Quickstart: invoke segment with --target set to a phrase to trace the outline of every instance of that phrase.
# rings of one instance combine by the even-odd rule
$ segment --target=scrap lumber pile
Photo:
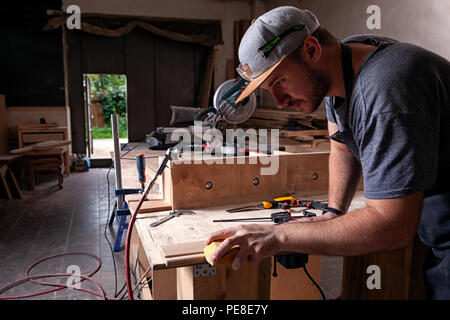
[[[263,108],[257,108],[250,119],[240,126],[248,128],[263,129],[279,129],[280,137],[280,145],[286,146],[286,151],[293,152],[299,150],[303,147],[315,148],[325,142],[329,146],[329,140],[327,126],[326,114],[307,114],[296,111],[287,111],[275,109]]]

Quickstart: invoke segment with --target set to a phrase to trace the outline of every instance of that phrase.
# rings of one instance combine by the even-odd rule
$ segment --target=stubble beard
[[[308,99],[305,99],[302,104],[302,109],[304,109],[306,113],[313,113],[319,108],[331,87],[331,82],[328,76],[324,72],[312,68],[302,61],[303,66],[308,80],[310,84],[311,92],[309,95]],[[299,102],[297,100],[294,104]]]

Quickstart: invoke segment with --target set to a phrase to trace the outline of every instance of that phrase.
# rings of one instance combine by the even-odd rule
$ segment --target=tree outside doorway
[[[127,87],[125,75],[107,74],[86,74],[89,84],[89,90],[90,100],[87,101],[88,107],[88,117],[92,123],[86,127],[90,131],[91,139],[89,139],[88,144],[92,144],[90,155],[91,158],[110,158],[110,152],[114,149],[113,144],[111,117],[112,114],[117,114],[119,121],[119,137],[121,143],[128,143],[127,116]]]

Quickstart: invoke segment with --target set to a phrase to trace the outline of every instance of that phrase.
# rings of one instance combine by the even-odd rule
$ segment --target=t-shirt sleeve
[[[324,99],[325,103],[327,120],[333,123],[336,123],[334,112],[332,109],[335,102],[335,98],[333,97],[328,97]]]
[[[405,196],[428,188],[434,183],[438,161],[438,137],[436,127],[419,113],[405,113],[387,112],[378,114],[365,121],[360,133],[361,137],[359,144],[364,180],[364,192],[366,197],[372,199],[395,198]]]

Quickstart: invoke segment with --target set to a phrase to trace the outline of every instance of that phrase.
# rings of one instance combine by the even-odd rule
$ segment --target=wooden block
[[[163,254],[166,258],[182,256],[184,255],[203,254],[203,250],[205,246],[204,241],[195,241],[191,242],[187,242],[178,244],[172,244],[160,246]]]
[[[157,200],[148,200],[144,201],[139,211],[139,213],[148,213],[161,211],[166,210],[171,210],[172,208],[172,204],[168,201],[155,199]],[[127,202],[129,207],[132,212],[136,209],[139,199],[135,196],[134,195],[133,199],[131,195],[127,197]]]

